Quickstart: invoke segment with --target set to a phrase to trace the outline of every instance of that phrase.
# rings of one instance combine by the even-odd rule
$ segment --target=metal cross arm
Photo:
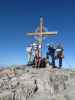
[[[50,36],[55,35],[57,35],[58,32],[40,32],[42,33],[38,32],[33,32],[31,33],[27,33],[27,35],[33,36],[37,35],[35,36],[41,36],[39,35],[45,36],[52,35]]]

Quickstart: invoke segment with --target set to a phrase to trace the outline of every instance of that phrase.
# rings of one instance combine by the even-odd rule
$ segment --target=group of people
[[[51,57],[51,61],[52,59],[51,64],[53,67],[54,69],[56,67],[55,60],[58,60],[59,62],[59,68],[63,67],[62,66],[62,60],[64,57],[63,51],[64,51],[63,47],[60,45],[56,46],[52,45],[49,44],[48,47],[48,52],[46,53],[46,57],[49,61],[49,57]]]
[[[56,66],[55,61],[58,60],[59,61],[59,65],[58,65],[60,69],[62,66],[62,60],[64,57],[63,51],[64,51],[63,47],[61,45],[55,46],[57,45],[50,45],[49,43],[48,48],[46,55],[46,58],[42,58],[40,54],[41,53],[40,49],[41,51],[41,46],[38,44],[33,44],[30,49],[29,47],[28,50],[27,50],[29,54],[29,62],[30,66],[32,61],[32,65],[35,65],[35,67],[42,67],[46,66],[46,61],[48,60],[53,67],[54,69]],[[49,58],[51,57],[51,62]],[[32,58],[32,56],[33,56],[33,57]]]

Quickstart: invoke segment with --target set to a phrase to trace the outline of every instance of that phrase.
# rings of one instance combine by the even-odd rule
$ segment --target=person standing
[[[52,61],[52,65],[54,69],[55,67],[55,52],[56,48],[55,50],[54,45],[48,45],[48,52],[46,54],[48,60],[50,55],[51,57]]]

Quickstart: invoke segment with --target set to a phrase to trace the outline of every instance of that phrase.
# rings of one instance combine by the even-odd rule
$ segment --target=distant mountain
[[[8,65],[4,65],[0,64],[0,69],[4,69],[8,67]]]

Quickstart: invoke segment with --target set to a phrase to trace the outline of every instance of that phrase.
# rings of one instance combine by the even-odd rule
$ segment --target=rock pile
[[[16,76],[12,76],[12,77],[5,76],[0,78],[0,100],[75,100],[75,83],[74,85],[75,81],[75,71],[68,70],[70,71],[65,70],[45,68],[46,69],[38,69],[28,68],[24,70],[18,69],[17,72]]]

